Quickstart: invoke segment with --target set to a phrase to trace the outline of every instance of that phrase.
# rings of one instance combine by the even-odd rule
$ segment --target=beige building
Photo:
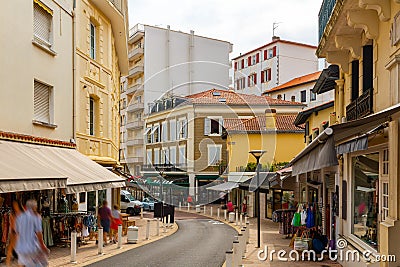
[[[128,71],[127,42],[127,28],[128,14],[126,0],[76,1],[75,16],[75,25],[74,29],[76,37],[75,60],[75,109],[74,118],[75,136],[78,150],[104,166],[116,166],[119,162],[119,134],[120,118],[119,111],[120,89],[120,81],[121,75],[126,75]]]

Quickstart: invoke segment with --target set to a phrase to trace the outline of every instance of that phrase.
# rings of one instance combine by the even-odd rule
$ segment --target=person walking
[[[26,211],[17,216],[15,229],[16,235],[16,244],[15,249],[18,256],[18,262],[19,266],[33,267],[34,266],[48,266],[48,258],[50,251],[45,245],[43,240],[42,227],[42,223],[40,215],[36,214],[35,211],[37,208],[37,202],[34,200],[28,200],[26,203]]]
[[[114,205],[113,208],[111,215],[112,215],[111,229],[111,233],[112,241],[114,244],[117,243],[118,239],[118,227],[121,223],[122,226],[122,219],[121,214],[120,214],[118,205]]]
[[[111,211],[109,207],[108,208],[108,203],[105,199],[103,202],[103,206],[99,209],[98,213],[99,217],[99,221],[100,225],[103,229],[103,238],[104,242],[103,245],[106,245],[107,243],[107,235],[109,235],[110,231],[110,226],[112,218]]]
[[[16,220],[17,218],[24,210],[22,206],[19,201],[14,200],[12,203],[13,210],[11,214],[10,215],[10,226],[9,239],[9,243],[7,248],[6,263],[7,266],[10,266],[13,253],[17,239],[16,228]]]

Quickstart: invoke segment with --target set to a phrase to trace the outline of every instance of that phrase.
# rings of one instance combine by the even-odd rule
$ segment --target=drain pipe
[[[76,114],[76,63],[76,0],[74,0],[73,3],[72,17],[73,23],[72,32],[73,58],[72,56],[73,66],[73,78],[72,93],[73,97],[72,104],[73,109],[72,130],[72,137],[75,143],[76,143]]]

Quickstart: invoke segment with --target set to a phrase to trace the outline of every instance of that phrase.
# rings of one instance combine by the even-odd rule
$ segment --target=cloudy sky
[[[323,0],[253,0],[249,1],[237,0],[204,0],[200,1],[188,0],[128,0],[129,8],[129,22],[131,27],[137,23],[155,25],[165,28],[169,24],[172,29],[187,32],[194,30],[195,34],[228,41],[233,44],[233,50],[231,58],[271,41],[273,22],[280,22],[279,27],[275,30],[275,34],[283,39],[317,45],[318,12]]]

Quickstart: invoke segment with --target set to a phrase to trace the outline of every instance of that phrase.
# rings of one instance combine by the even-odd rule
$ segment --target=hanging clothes
[[[306,227],[309,228],[313,228],[315,225],[315,221],[314,212],[312,206],[310,206],[307,210]]]
[[[43,240],[47,247],[48,246],[52,246],[54,245],[53,241],[53,237],[50,223],[51,219],[49,216],[45,216],[47,217],[42,218]]]

